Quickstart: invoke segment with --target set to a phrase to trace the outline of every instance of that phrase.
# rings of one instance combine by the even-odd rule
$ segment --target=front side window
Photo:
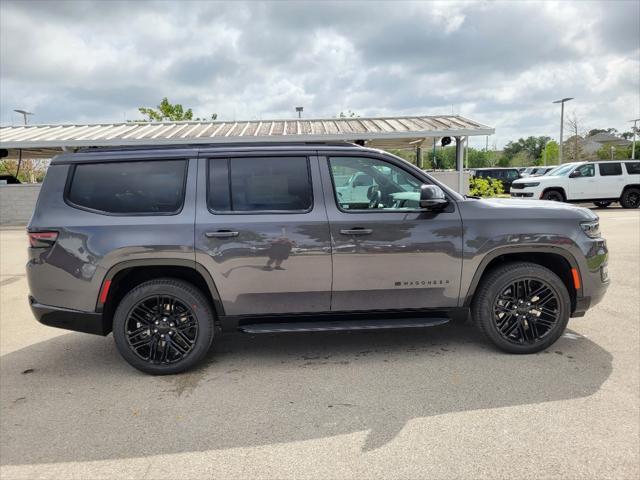
[[[154,160],[150,161],[116,162],[83,164],[75,165],[67,194],[67,200],[75,206],[110,214],[126,215],[155,214],[166,214],[177,213],[183,206],[187,160]]]
[[[621,175],[622,171],[621,164],[619,163],[602,163],[598,164],[600,176],[608,176]]]
[[[595,169],[593,164],[586,164],[578,167],[574,170],[580,173],[579,177],[593,177],[595,174]]]
[[[210,210],[216,212],[269,212],[273,211],[300,212],[309,210],[312,205],[312,190],[308,159],[304,157],[245,157],[247,158],[209,159],[208,205]]]
[[[377,159],[362,157],[331,157],[329,163],[333,182],[335,198],[340,208],[345,211],[358,210],[376,210],[380,211],[391,210],[412,210],[419,209],[420,189],[422,182],[406,171],[392,164]],[[360,181],[366,177],[367,182]]]

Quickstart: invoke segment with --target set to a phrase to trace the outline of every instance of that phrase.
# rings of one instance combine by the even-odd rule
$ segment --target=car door
[[[622,171],[622,165],[618,162],[602,162],[598,164],[598,170],[600,177],[600,179],[597,184],[597,189],[590,198],[620,198],[625,185],[625,178]]]
[[[567,180],[566,187],[567,199],[572,200],[589,199],[596,195],[597,188],[595,164],[591,163],[580,165],[572,171]]]
[[[384,310],[456,307],[458,300],[462,259],[462,223],[454,201],[443,211],[436,213],[419,210],[419,186],[430,181],[399,161],[385,156],[336,154],[319,157],[331,234],[333,269],[333,283],[331,307],[332,311]],[[357,201],[351,202],[341,199],[336,189],[335,179],[343,175],[362,174],[370,175],[375,180],[367,195],[367,202]]]
[[[245,153],[201,156],[199,166],[195,238],[196,260],[209,271],[218,291],[226,315],[268,314],[329,311],[331,291],[331,264],[329,228],[323,198],[317,157],[286,152],[281,154],[249,154]]]

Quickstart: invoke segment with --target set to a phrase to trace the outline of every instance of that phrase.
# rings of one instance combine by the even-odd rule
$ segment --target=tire
[[[212,306],[202,292],[188,282],[169,278],[163,278],[145,282],[132,289],[120,302],[114,314],[113,325],[114,340],[121,355],[133,367],[147,374],[158,375],[176,374],[188,370],[204,359],[213,341],[214,329],[214,316]]]
[[[623,208],[627,209],[631,209],[640,207],[640,188],[633,187],[631,188],[627,188],[623,193],[620,202]]]
[[[598,208],[606,208],[612,204],[612,202],[610,201],[598,201],[593,204]]]
[[[505,264],[494,269],[484,276],[474,298],[472,305],[472,314],[475,323],[487,339],[500,349],[506,352],[518,354],[527,354],[539,352],[549,347],[561,336],[567,325],[570,316],[571,302],[566,286],[558,276],[547,268],[531,263],[520,262]],[[522,286],[514,289],[514,285],[524,285],[527,280],[531,293],[540,292],[543,286],[547,289],[540,293],[541,297],[515,294],[515,289],[524,294]],[[510,296],[509,292],[517,298],[513,301],[504,301],[505,296]],[[518,298],[525,300],[522,304]],[[534,307],[542,305],[539,310]]]
[[[557,190],[548,190],[542,195],[542,199],[545,200],[553,201],[564,202],[564,196],[561,191]]]

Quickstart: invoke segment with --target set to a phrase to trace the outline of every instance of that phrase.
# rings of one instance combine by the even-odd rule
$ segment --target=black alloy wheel
[[[177,279],[163,278],[145,282],[134,288],[121,299],[115,312],[113,322],[113,332],[116,345],[123,358],[134,367],[146,373],[158,375],[179,373],[189,369],[204,359],[213,341],[214,329],[214,316],[212,307],[208,299],[193,284]]]
[[[518,345],[537,343],[552,331],[553,326],[558,322],[559,308],[559,300],[557,295],[547,283],[537,278],[524,278],[509,284],[495,299],[493,309],[495,323],[499,333],[505,339]]]
[[[139,301],[129,313],[126,325],[126,334],[129,347],[143,360],[153,364],[169,364],[177,362],[189,355],[195,345],[198,335],[198,324],[191,309],[175,296],[155,295]]]
[[[562,193],[556,190],[552,190],[545,192],[542,198],[544,200],[563,202],[564,200]]]
[[[632,188],[628,188],[624,191],[620,202],[623,208],[629,209],[640,208],[640,189],[633,187]]]
[[[541,351],[553,344],[563,333],[568,322],[571,309],[571,300],[567,287],[559,276],[542,265],[525,262],[513,262],[496,266],[484,275],[475,293],[471,308],[473,321],[486,337],[499,348],[507,352],[525,354]]]

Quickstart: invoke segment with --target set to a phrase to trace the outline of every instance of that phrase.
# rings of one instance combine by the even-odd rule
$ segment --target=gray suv
[[[412,165],[388,153],[351,144],[268,144],[264,145],[173,146],[150,148],[91,149],[61,155],[52,160],[28,229],[30,244],[27,268],[31,308],[36,318],[45,325],[102,335],[112,332],[119,352],[135,368],[155,375],[181,372],[203,360],[215,336],[227,329],[258,333],[427,327],[471,318],[487,338],[505,352],[530,354],[547,348],[561,336],[570,317],[578,317],[602,298],[608,285],[606,241],[600,236],[597,216],[588,209],[546,201],[488,200],[460,196]]]

